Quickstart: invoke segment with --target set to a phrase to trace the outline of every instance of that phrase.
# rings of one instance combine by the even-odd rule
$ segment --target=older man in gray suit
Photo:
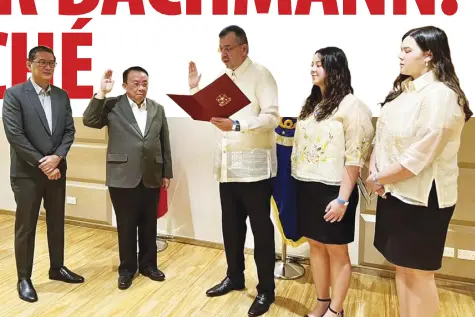
[[[118,97],[104,98],[113,89],[112,70],[106,71],[101,83],[101,89],[91,100],[83,115],[83,124],[89,127],[100,129],[107,125],[109,136],[107,155],[107,169],[106,184],[109,188],[110,195],[116,215],[119,240],[119,254],[120,260],[118,285],[119,289],[126,289],[130,287],[137,268],[137,227],[139,242],[138,269],[141,274],[157,281],[163,281],[166,275],[157,268],[157,254],[156,237],[157,229],[156,216],[160,187],[168,188],[172,175],[172,162],[167,121],[163,107],[147,97],[149,76],[145,69],[136,66],[123,71],[123,86],[127,93]]]
[[[64,228],[67,155],[74,140],[75,130],[69,98],[67,92],[50,84],[56,65],[56,59],[52,50],[44,46],[37,46],[30,50],[26,64],[32,75],[28,81],[14,86],[6,90],[3,103],[3,120],[6,137],[10,145],[10,154],[11,158],[10,175],[11,185],[17,206],[15,221],[15,253],[18,279],[17,290],[21,299],[30,302],[39,300],[31,281],[35,242],[35,235],[40,205],[43,199],[46,212],[47,235],[50,259],[49,279],[72,283],[82,283],[85,279],[64,267]]]

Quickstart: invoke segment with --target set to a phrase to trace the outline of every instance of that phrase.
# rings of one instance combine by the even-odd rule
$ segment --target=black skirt
[[[359,198],[359,193],[356,185],[350,197],[348,205],[343,219],[339,222],[328,222],[324,220],[326,206],[339,195],[340,186],[332,186],[317,182],[309,182],[296,180],[297,198],[297,224],[299,232],[304,237],[326,244],[335,244],[340,245],[350,243],[354,241],[355,225],[355,216]]]
[[[386,199],[378,198],[376,216],[374,245],[379,252],[391,263],[398,266],[421,270],[434,271],[441,268],[444,248],[449,224],[455,209],[455,205],[447,208],[439,208],[435,183],[433,185],[430,193],[428,207],[408,204],[388,194]]]

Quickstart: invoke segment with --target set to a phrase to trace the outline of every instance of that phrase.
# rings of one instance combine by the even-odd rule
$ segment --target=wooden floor
[[[16,288],[16,274],[13,244],[14,217],[0,214],[0,317],[15,316],[85,316],[188,316],[204,317],[223,316],[247,316],[247,312],[256,294],[257,277],[252,256],[246,258],[246,291],[234,292],[222,297],[210,299],[205,296],[205,290],[221,280],[225,273],[226,265],[224,251],[171,242],[166,250],[158,254],[159,266],[165,273],[168,279],[164,282],[155,282],[142,276],[135,279],[132,287],[125,291],[117,290],[117,236],[115,232],[66,225],[66,266],[85,277],[86,281],[83,285],[73,285],[48,280],[47,275],[49,264],[45,223],[40,220],[38,224],[33,275],[32,279],[38,293],[39,301],[35,303],[25,303],[18,298]],[[345,316],[352,317],[398,317],[396,292],[394,282],[388,279],[358,274],[354,274],[345,307]],[[303,316],[313,307],[315,296],[308,269],[306,275],[299,280],[293,281],[277,281],[276,302],[266,316]],[[454,317],[468,317],[475,316],[475,293],[459,288],[441,286],[439,290],[441,303],[441,316]]]

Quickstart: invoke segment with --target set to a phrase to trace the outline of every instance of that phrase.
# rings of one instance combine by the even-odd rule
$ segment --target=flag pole
[[[158,235],[156,240],[157,248],[157,253],[164,251],[168,246],[168,242],[166,240],[162,240]]]
[[[292,260],[287,257],[287,245],[283,239],[282,244],[281,260],[276,261],[275,265],[274,274],[275,278],[285,280],[292,280],[297,279],[301,277],[305,274],[305,268],[300,264]]]

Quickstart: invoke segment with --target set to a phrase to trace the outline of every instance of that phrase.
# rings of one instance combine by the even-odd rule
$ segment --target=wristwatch
[[[232,129],[234,131],[240,131],[240,125],[239,121],[235,120],[233,120],[233,124]]]
[[[342,205],[347,206],[349,205],[349,201],[347,201],[338,197],[337,200],[338,204]]]

